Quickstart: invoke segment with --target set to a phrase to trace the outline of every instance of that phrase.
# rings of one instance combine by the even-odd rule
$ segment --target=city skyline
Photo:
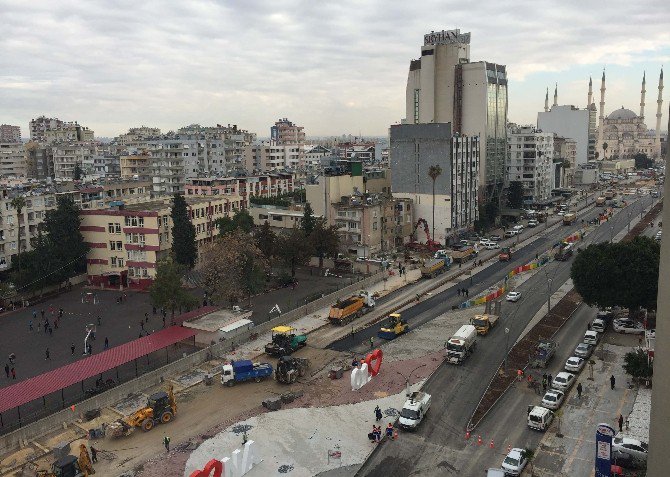
[[[386,136],[389,126],[403,119],[408,62],[416,57],[425,32],[457,29],[471,33],[471,61],[485,60],[507,65],[509,83],[509,122],[533,124],[543,107],[546,88],[558,83],[558,103],[586,107],[589,75],[598,80],[604,66],[608,76],[606,114],[622,106],[638,112],[641,76],[646,70],[648,90],[652,89],[663,64],[670,61],[670,34],[663,30],[670,17],[660,1],[649,4],[641,14],[635,6],[621,1],[605,12],[590,4],[556,4],[555,8],[531,6],[517,15],[511,6],[481,1],[475,9],[452,2],[426,2],[418,12],[403,4],[341,2],[336,5],[317,5],[307,2],[290,2],[275,12],[276,5],[265,0],[228,5],[193,1],[185,5],[149,5],[64,2],[54,6],[42,1],[28,6],[12,0],[0,0],[5,32],[0,42],[4,51],[0,76],[0,122],[19,125],[26,139],[29,119],[42,115],[77,121],[94,130],[97,136],[115,136],[142,124],[168,131],[192,123],[204,124],[232,123],[265,137],[276,118],[286,117],[304,127],[308,136],[328,136],[351,132],[369,136]],[[505,28],[493,28],[503,16]],[[639,33],[622,35],[637,26]],[[557,28],[538,28],[543,23]]]

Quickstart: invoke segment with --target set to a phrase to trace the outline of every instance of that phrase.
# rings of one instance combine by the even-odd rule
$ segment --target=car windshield
[[[563,384],[567,382],[567,379],[563,377],[557,377],[553,379],[555,380],[554,381],[558,383],[562,383]]]
[[[478,327],[483,327],[487,326],[487,320],[481,319],[474,319],[473,322],[474,325]]]
[[[407,419],[414,420],[418,419],[418,413],[416,410],[406,409],[408,408],[403,408],[400,413],[400,417]]]
[[[518,466],[519,462],[519,460],[515,458],[508,456],[507,456],[504,461],[503,463],[507,465],[515,467]]]
[[[555,395],[551,394],[547,394],[549,395],[545,395],[544,400],[549,402],[553,402],[557,399]]]
[[[458,344],[450,343],[450,341],[447,345],[447,350],[452,351],[460,352],[462,350],[462,346]]]

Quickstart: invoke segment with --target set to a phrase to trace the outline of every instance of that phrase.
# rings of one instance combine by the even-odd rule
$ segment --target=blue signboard
[[[611,457],[612,439],[615,434],[615,430],[607,424],[603,423],[597,425],[596,436],[595,477],[611,477]]]

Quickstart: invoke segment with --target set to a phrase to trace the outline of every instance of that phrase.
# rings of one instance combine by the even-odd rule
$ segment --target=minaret
[[[643,76],[641,94],[640,113],[640,117],[643,122],[644,120],[645,98],[646,92],[646,72],[644,72]]]
[[[588,99],[587,102],[587,108],[591,108],[590,107],[593,102],[593,96],[592,83],[592,79],[590,76],[589,81]]]
[[[662,107],[663,101],[662,97],[663,85],[663,69],[661,69],[659,80],[657,106],[656,122],[655,141],[656,157],[660,159],[661,147],[660,138],[660,134],[662,114]]]
[[[549,100],[548,89],[547,87],[545,99],[545,104],[544,108],[545,112],[548,112],[549,110]]]
[[[557,99],[557,83],[556,83],[554,95],[554,99],[553,106],[558,106]]]
[[[600,92],[601,91],[600,109],[599,114],[598,146],[597,149],[602,150],[602,145],[604,141],[604,119],[605,97],[605,93],[606,89],[605,84],[605,70],[603,70]],[[604,155],[600,157],[604,160]]]

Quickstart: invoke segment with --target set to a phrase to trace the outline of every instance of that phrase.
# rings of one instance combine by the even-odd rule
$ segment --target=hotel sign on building
[[[452,44],[457,43],[470,44],[470,32],[461,34],[459,29],[455,30],[443,30],[440,32],[434,32],[424,35],[424,46],[440,44]]]

